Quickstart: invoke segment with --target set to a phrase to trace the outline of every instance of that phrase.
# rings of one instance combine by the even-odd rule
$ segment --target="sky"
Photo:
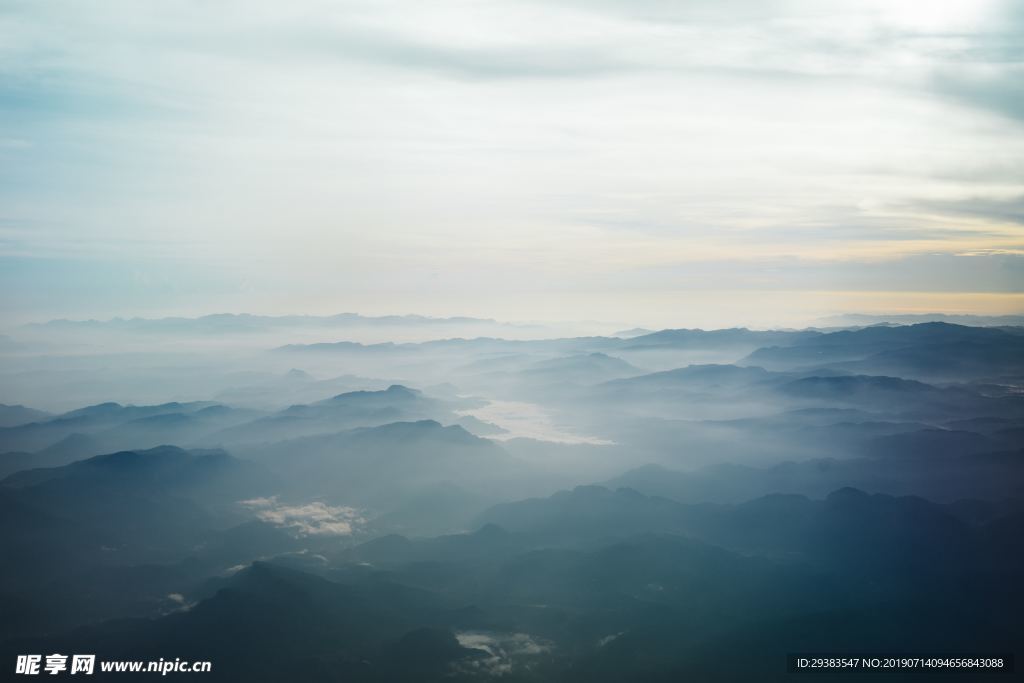
[[[3,0],[0,14],[0,324],[68,317],[195,315],[217,312],[472,315],[519,321],[602,320],[649,326],[797,325],[835,313],[1024,313],[1024,3],[999,0],[463,0],[237,1]]]

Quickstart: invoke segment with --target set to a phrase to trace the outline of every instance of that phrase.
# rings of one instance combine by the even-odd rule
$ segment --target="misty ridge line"
[[[220,680],[319,680],[331,670],[359,683],[479,682],[513,674],[528,682],[656,681],[679,672],[735,680],[761,679],[787,651],[876,646],[875,636],[904,648],[1012,648],[1021,602],[1013,591],[1024,571],[1017,539],[1024,523],[1024,326],[972,327],[943,321],[797,330],[633,330],[621,337],[587,336],[521,340],[486,337],[419,342],[295,344],[240,353],[242,337],[198,351],[67,353],[76,336],[47,326],[36,352],[5,371],[3,397],[104,396],[109,400],[52,412],[0,404],[0,547],[0,607],[0,655],[80,650],[82,641],[109,659],[140,660],[167,656],[214,662]],[[244,655],[255,647],[270,654],[258,663]],[[60,548],[59,563],[44,549]]]

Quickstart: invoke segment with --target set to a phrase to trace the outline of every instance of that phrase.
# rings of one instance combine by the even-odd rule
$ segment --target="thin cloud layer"
[[[749,290],[783,292],[793,280],[824,296],[798,302],[819,316],[850,305],[842,269],[822,270],[821,263],[868,267],[876,289],[917,294],[944,291],[976,270],[969,261],[946,260],[955,270],[911,269],[920,276],[907,283],[905,262],[962,255],[1020,259],[1024,238],[1017,206],[1024,190],[1020,40],[1024,19],[1017,3],[994,0],[715,2],[381,2],[211,3],[156,6],[109,0],[97,4],[9,2],[0,13],[0,205],[0,252],[5,320],[71,315],[197,314],[221,310],[460,314],[536,318],[535,296],[588,317],[668,324],[684,306],[695,324],[730,324],[756,313],[777,324],[805,323],[783,309],[745,308]],[[733,301],[729,316],[686,295],[696,275],[714,267],[715,276],[700,284]],[[1007,287],[981,281],[970,291],[989,313],[1005,311]],[[751,269],[764,273],[782,263],[781,274],[749,284]]]

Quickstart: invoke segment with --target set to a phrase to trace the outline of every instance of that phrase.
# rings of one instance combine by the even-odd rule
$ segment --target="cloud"
[[[569,46],[543,45],[508,47],[460,47],[422,41],[395,33],[334,31],[313,34],[303,33],[296,42],[320,55],[418,71],[429,71],[461,78],[477,79],[552,78],[560,79],[606,75],[640,67],[595,46]]]
[[[170,614],[180,612],[185,612],[190,610],[198,603],[194,602],[188,602],[183,594],[179,593],[170,593],[165,596],[165,600],[171,604],[161,610],[161,614]]]
[[[982,218],[992,223],[1010,223],[1018,225],[1024,225],[1024,194],[1007,197],[972,197],[961,199],[923,201],[919,204],[924,208],[938,212],[955,215]]]
[[[290,505],[282,503],[276,496],[239,501],[239,504],[255,512],[257,519],[274,525],[292,530],[301,536],[350,536],[356,528],[365,521],[356,509],[343,506],[331,506],[319,501],[298,505]]]
[[[951,66],[937,69],[931,80],[931,86],[938,93],[966,105],[996,113],[1016,121],[1024,121],[1024,67],[1019,63],[980,63],[982,64]]]
[[[456,666],[462,673],[492,676],[505,676],[511,674],[516,667],[527,666],[530,659],[549,653],[553,648],[552,644],[525,633],[471,632],[457,632],[456,637],[460,645],[464,647],[483,651],[487,656],[458,662]]]
[[[691,269],[723,293],[748,278],[749,262],[792,260],[815,292],[834,286],[828,269],[801,270],[806,262],[849,263],[930,255],[1015,253],[1021,246],[1016,205],[963,200],[1021,193],[1021,116],[1019,15],[990,8],[993,2],[956,0],[925,8],[912,0],[815,0],[460,2],[415,3],[396,0],[272,3],[225,2],[157,5],[108,0],[95,3],[8,3],[0,13],[0,259],[5,297],[0,315],[30,317],[197,314],[227,310],[394,313],[421,312],[537,319],[539,300],[563,317],[559,292],[591,291],[582,308],[626,321],[638,301],[610,310],[606,288],[633,289],[657,279],[650,271]]]

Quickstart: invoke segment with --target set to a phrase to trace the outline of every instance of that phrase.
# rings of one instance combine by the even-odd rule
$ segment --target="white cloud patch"
[[[161,610],[161,614],[171,614],[179,612],[184,612],[189,610],[195,606],[196,602],[188,602],[184,595],[180,593],[172,592],[165,595],[165,599],[170,605]]]
[[[625,631],[624,631],[608,635],[599,639],[598,643],[598,647],[603,647],[607,645],[617,639],[625,633]]]
[[[455,666],[463,673],[472,673],[490,676],[502,676],[511,674],[516,667],[528,664],[530,659],[549,653],[553,648],[552,644],[525,633],[462,632],[458,632],[456,637],[460,645],[485,652],[486,656],[460,662]]]
[[[356,527],[366,521],[355,508],[344,506],[332,506],[320,501],[316,501],[298,505],[289,505],[278,500],[277,495],[272,497],[256,498],[240,501],[239,504],[253,511],[258,519],[276,526],[292,530],[301,536],[344,536],[351,535]]]

